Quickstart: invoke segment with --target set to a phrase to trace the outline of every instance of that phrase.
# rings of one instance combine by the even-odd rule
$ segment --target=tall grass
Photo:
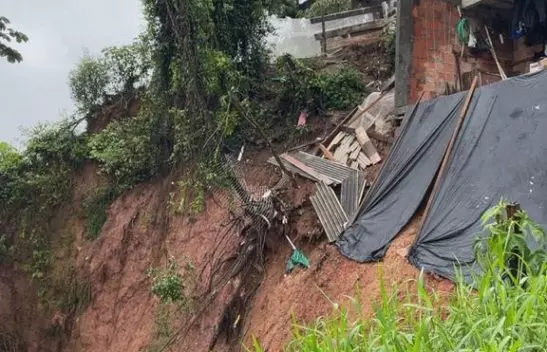
[[[337,308],[331,318],[320,318],[311,327],[294,324],[292,341],[286,346],[287,351],[309,352],[348,351],[525,351],[547,351],[547,269],[544,249],[532,250],[525,245],[525,236],[533,234],[541,248],[545,248],[545,236],[542,230],[530,220],[524,211],[511,218],[505,217],[505,204],[500,204],[485,214],[483,218],[485,227],[490,236],[477,244],[477,258],[481,274],[476,276],[472,289],[463,279],[463,275],[459,275],[454,293],[446,303],[441,305],[437,295],[426,290],[422,274],[417,281],[417,294],[401,303],[398,290],[390,293],[383,289],[373,317],[349,318],[355,315],[347,309]],[[260,351],[255,342],[255,350]],[[360,310],[357,302],[357,315]]]

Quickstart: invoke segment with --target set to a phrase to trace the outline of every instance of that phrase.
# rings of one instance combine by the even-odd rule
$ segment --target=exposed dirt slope
[[[107,222],[99,239],[94,242],[85,244],[78,255],[78,260],[83,269],[87,267],[91,273],[93,292],[93,302],[75,324],[70,343],[66,346],[65,351],[143,351],[155,341],[157,300],[150,295],[150,282],[145,271],[152,265],[165,265],[168,257],[174,257],[181,268],[191,261],[199,274],[210,260],[213,249],[230,218],[228,210],[222,207],[214,196],[207,199],[205,212],[193,219],[183,216],[174,216],[168,210],[168,194],[175,188],[170,178],[137,187],[112,205]],[[323,238],[315,238],[320,232],[320,226],[308,198],[315,186],[310,182],[299,178],[297,189],[291,189],[285,197],[299,208],[291,220],[291,236],[311,259],[312,267],[308,270],[299,270],[288,276],[284,275],[285,265],[291,250],[279,234],[272,234],[268,245],[264,280],[257,293],[246,320],[244,341],[248,344],[252,335],[256,336],[269,351],[281,351],[290,337],[291,313],[304,322],[312,322],[319,316],[329,315],[333,308],[332,302],[349,303],[347,296],[355,296],[357,284],[361,290],[360,298],[366,314],[372,313],[372,304],[379,295],[379,272],[383,275],[388,287],[394,283],[408,285],[419,273],[399,253],[412,243],[418,224],[416,220],[406,228],[390,250],[384,262],[377,264],[359,264],[343,258],[334,247],[326,244]],[[183,334],[171,351],[207,351],[216,329],[216,325],[236,283],[226,287],[207,308],[187,334]],[[247,180],[250,185],[273,186],[279,177],[279,172],[265,163],[269,153],[249,153],[250,161],[247,165]],[[191,319],[191,313],[179,313],[179,318],[173,322],[175,328]],[[430,279],[430,287],[448,291],[451,285]],[[226,247],[235,249],[239,240],[237,233],[231,233]],[[199,294],[204,290],[205,282],[199,282],[194,292],[190,292],[199,304]],[[225,351],[230,347],[220,338],[214,350]]]

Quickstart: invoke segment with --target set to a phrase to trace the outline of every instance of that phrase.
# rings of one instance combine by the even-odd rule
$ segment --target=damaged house
[[[537,64],[545,55],[545,45],[547,29],[546,14],[547,3],[543,0],[411,0],[399,2],[398,15],[396,87],[396,107],[401,108],[415,102],[422,91],[426,99],[449,93],[468,89],[475,74],[479,77],[479,85],[484,85],[498,81],[505,77],[514,77],[537,69]]]

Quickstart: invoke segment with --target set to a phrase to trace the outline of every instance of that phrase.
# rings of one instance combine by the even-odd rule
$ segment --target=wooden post
[[[508,78],[503,69],[498,58],[492,41],[490,35],[488,28],[485,25],[485,29],[487,36],[488,42],[490,49],[490,51],[494,59],[498,69],[502,78],[502,80],[506,80]]]
[[[433,187],[424,212],[419,229],[417,239],[423,228],[425,221],[428,216],[435,196],[439,190],[441,181],[445,174],[452,151],[468,111],[479,77],[475,76],[472,82],[471,88],[469,90],[457,124],[446,150]]]
[[[322,55],[326,56],[327,54],[327,40],[326,33],[325,16],[323,15],[321,20],[322,26],[322,36],[321,47]]]

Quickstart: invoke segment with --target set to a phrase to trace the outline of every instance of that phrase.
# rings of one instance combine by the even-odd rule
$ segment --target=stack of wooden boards
[[[349,167],[339,162],[329,160],[300,151],[290,154],[284,154],[280,157],[286,169],[290,172],[298,174],[316,182],[316,193],[309,198],[330,242],[335,242],[348,225],[348,220],[355,215],[362,201],[366,187],[365,172]],[[274,157],[267,161],[272,164],[278,165]],[[334,186],[339,192],[339,196],[336,194]]]
[[[341,131],[335,136],[324,152],[325,156],[333,161],[337,161],[354,169],[359,170],[365,170],[368,166],[376,164],[380,162],[381,158],[363,127],[359,127],[355,130],[355,134]]]

